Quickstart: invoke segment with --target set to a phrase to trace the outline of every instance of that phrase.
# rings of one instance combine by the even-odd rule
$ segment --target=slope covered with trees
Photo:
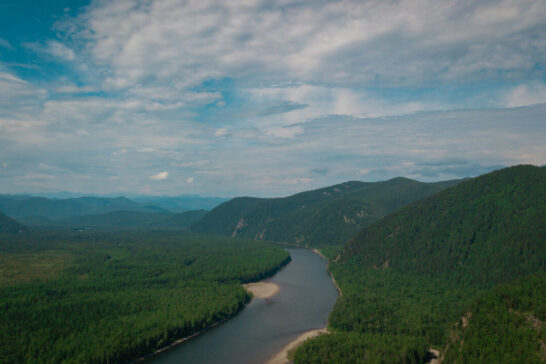
[[[302,246],[320,247],[337,246],[342,244],[359,230],[391,212],[407,204],[433,194],[447,187],[458,183],[458,181],[449,181],[437,183],[424,183],[404,178],[396,178],[384,182],[368,183],[354,181],[306,192],[283,198],[272,198],[268,199],[247,197],[235,198],[213,209],[191,228],[192,231],[292,243]]]
[[[197,210],[195,211],[187,211],[175,214],[169,213],[155,213],[132,211],[116,211],[103,214],[86,215],[56,220],[51,220],[44,217],[33,216],[20,219],[20,221],[30,226],[51,227],[93,228],[128,228],[151,229],[175,229],[186,228],[201,219],[207,212],[206,210]]]
[[[63,362],[94,363],[129,362],[237,313],[250,298],[240,283],[261,279],[272,274],[291,259],[286,251],[265,243],[240,239],[205,237],[179,233],[113,232],[99,232],[42,231],[39,236],[32,233],[22,235],[0,234],[0,350],[0,363],[59,363]]]
[[[364,229],[345,246],[339,260],[330,264],[330,268],[343,293],[336,304],[330,318],[330,327],[333,331],[356,335],[366,334],[384,336],[423,338],[430,344],[439,348],[446,342],[453,323],[461,319],[479,296],[499,284],[512,282],[517,278],[544,271],[546,263],[546,228],[544,218],[546,214],[546,169],[532,166],[518,166],[500,170],[469,180],[405,207]],[[329,354],[342,359],[352,349],[349,344],[345,346],[332,344],[338,353]],[[335,334],[320,339],[327,342],[337,340]],[[311,358],[311,353],[299,359]]]
[[[546,277],[542,273],[521,279],[514,283],[506,285],[501,285],[482,295],[472,303],[465,314],[452,330],[447,341],[444,363],[470,364],[491,363],[514,363],[521,362],[538,364],[546,362]]]
[[[27,230],[26,229],[23,225],[22,225],[16,221],[1,213],[0,214],[0,233],[16,233]]]

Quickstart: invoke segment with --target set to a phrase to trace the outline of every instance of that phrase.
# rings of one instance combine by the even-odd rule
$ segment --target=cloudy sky
[[[428,0],[388,1],[299,1],[117,0],[99,1],[51,0],[47,1],[7,0],[0,2],[0,193],[47,192],[66,191],[99,194],[194,194],[224,196],[248,195],[279,196],[350,180],[375,181],[401,176],[427,181],[473,176],[504,166],[526,163],[541,165],[546,163],[546,4],[545,0],[492,1],[450,1]]]

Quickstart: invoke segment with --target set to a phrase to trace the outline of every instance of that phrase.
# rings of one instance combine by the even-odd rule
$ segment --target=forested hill
[[[0,233],[15,233],[25,231],[26,229],[25,227],[16,221],[1,213],[0,214]]]
[[[491,285],[544,267],[546,231],[546,167],[517,166],[496,171],[467,181],[406,207],[363,230],[345,246],[342,261],[356,257],[360,265],[368,267],[388,267],[401,273],[409,272],[430,277],[450,277],[458,281],[472,284]]]
[[[424,339],[430,345],[445,349],[447,343],[461,348],[463,355],[454,354],[452,347],[443,363],[465,363],[498,362],[498,358],[519,358],[526,362],[539,362],[541,339],[544,346],[544,315],[546,304],[533,287],[544,287],[546,260],[546,167],[518,166],[500,170],[469,180],[405,207],[364,229],[346,244],[338,261],[330,263],[330,269],[343,292],[330,316],[330,329],[345,336],[330,335],[313,344],[305,345],[296,356],[296,363],[318,363],[322,351],[327,352],[330,361],[343,363],[347,355],[366,355],[377,362],[391,361],[383,356],[380,343],[388,338],[417,348],[413,343],[415,339]],[[508,343],[496,337],[519,330],[517,342]],[[452,331],[453,325],[461,320],[472,329],[461,334]],[[507,294],[493,291],[498,285],[512,283]],[[492,297],[507,298],[502,304],[490,304]],[[514,281],[537,273],[530,285],[528,280]],[[460,334],[469,338],[468,347],[465,339],[459,341]],[[482,350],[479,342],[488,348]],[[538,326],[538,335],[533,328]]]
[[[53,227],[90,228],[149,228],[153,229],[174,228],[186,228],[200,219],[208,212],[205,210],[194,210],[174,214],[170,213],[154,213],[134,211],[116,211],[103,214],[86,215],[57,220],[50,220],[44,217],[36,216],[20,219],[21,222],[30,226]]]
[[[235,198],[213,209],[191,228],[192,231],[246,237],[256,239],[288,242],[306,246],[315,246],[340,245],[362,228],[393,211],[409,203],[431,195],[447,187],[454,185],[459,181],[450,181],[435,183],[424,183],[404,178],[395,178],[387,181],[371,183],[353,181],[311,191],[304,192],[284,198],[257,198],[247,197]]]

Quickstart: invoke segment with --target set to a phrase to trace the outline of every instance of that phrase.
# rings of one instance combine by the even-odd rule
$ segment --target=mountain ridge
[[[398,177],[386,181],[374,182],[349,181],[334,185],[279,198],[237,197],[216,207],[190,228],[192,232],[218,234],[291,243],[295,245],[316,247],[338,245],[343,243],[362,228],[404,205],[458,183],[458,180],[429,183],[421,182],[402,177]]]

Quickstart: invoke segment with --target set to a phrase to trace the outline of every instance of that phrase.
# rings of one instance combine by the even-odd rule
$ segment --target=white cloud
[[[158,0],[151,3],[117,0],[94,2],[78,20],[80,30],[77,39],[84,39],[95,64],[107,67],[111,86],[130,87],[144,82],[158,85],[168,81],[175,88],[188,89],[208,80],[226,77],[243,78],[254,85],[297,80],[301,82],[335,85],[376,84],[412,84],[444,79],[473,80],[498,70],[529,71],[535,63],[544,63],[546,56],[538,46],[544,33],[545,2],[534,0],[508,1],[480,4],[449,1],[417,0],[401,2],[361,1],[326,2],[319,6],[310,2],[295,2],[287,6],[271,4],[266,6],[261,2],[218,2]],[[527,38],[528,32],[535,32],[536,36]]]
[[[74,51],[62,43],[54,40],[50,40],[49,42],[48,40],[47,46],[45,50],[50,54],[61,59],[67,60],[71,61],[75,59],[75,55]]]
[[[506,106],[511,107],[527,106],[542,103],[546,103],[546,85],[537,81],[532,83],[520,85],[511,90],[506,97],[506,101],[505,102]]]
[[[55,91],[58,93],[74,94],[95,92],[97,90],[92,86],[79,86],[72,84],[68,84],[70,85],[65,85],[57,88]]]
[[[186,184],[192,184],[194,181],[194,177],[191,177],[187,178],[186,182],[188,183]]]
[[[153,180],[157,180],[161,181],[162,180],[166,180],[168,178],[169,174],[169,173],[165,171],[151,176],[149,178]]]
[[[228,130],[225,128],[220,128],[215,131],[214,135],[218,137],[226,136],[228,134]]]

